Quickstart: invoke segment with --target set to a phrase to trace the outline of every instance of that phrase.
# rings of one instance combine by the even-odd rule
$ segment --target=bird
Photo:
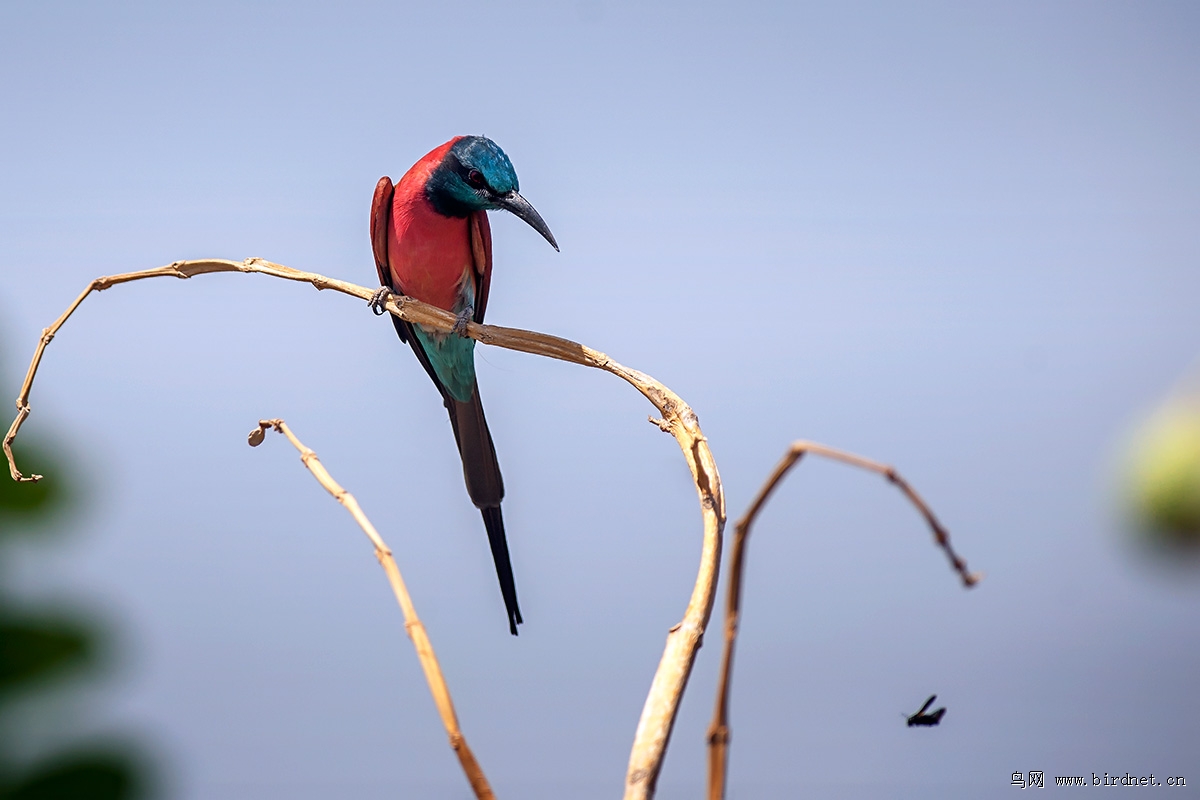
[[[937,694],[930,696],[916,713],[907,717],[907,724],[909,727],[918,726],[924,726],[928,727],[937,726],[940,722],[946,711],[945,707],[940,708],[930,713],[926,714],[927,709],[931,706],[936,699]]]
[[[468,495],[483,516],[512,636],[522,622],[501,509],[504,487],[495,449],[481,403],[474,365],[474,340],[464,334],[468,322],[482,323],[487,306],[493,261],[488,211],[506,210],[526,222],[558,252],[557,241],[540,215],[521,194],[512,161],[495,142],[483,136],[457,136],[430,151],[413,165],[394,186],[388,175],[378,180],[373,197],[370,226],[373,253],[381,286],[370,304],[380,314],[388,293],[400,293],[456,314],[456,324],[450,333],[391,318],[400,340],[408,344],[442,396],[459,451]]]

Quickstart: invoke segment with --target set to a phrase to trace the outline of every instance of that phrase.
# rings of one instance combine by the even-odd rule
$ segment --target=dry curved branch
[[[697,579],[682,620],[669,629],[664,650],[637,727],[626,776],[625,800],[652,798],[680,701],[713,606],[725,516],[724,497],[716,465],[695,413],[678,395],[646,374],[624,367],[603,353],[565,339],[544,334],[471,322],[466,325],[466,334],[483,343],[600,369],[618,376],[642,393],[658,410],[662,417],[654,422],[673,435],[682,450],[698,492],[703,522],[703,539]],[[329,289],[369,301],[376,290],[254,258],[239,262],[221,259],[180,261],[155,269],[99,278],[91,282],[59,318],[43,331],[17,401],[17,414],[2,444],[14,481],[37,481],[41,476],[20,474],[10,446],[30,411],[29,394],[46,347],[77,307],[92,293],[123,283],[154,277],[190,278],[196,275],[225,272],[256,273],[310,284],[319,290]],[[386,303],[386,310],[400,319],[445,331],[452,331],[456,320],[453,314],[404,296],[391,296]]]
[[[460,729],[450,694],[426,631],[417,614],[391,550],[382,539],[353,496],[335,481],[314,452],[303,444],[282,419],[261,420],[248,437],[250,446],[255,447],[262,443],[266,429],[273,429],[284,435],[301,454],[301,461],[323,487],[342,505],[347,509],[374,545],[376,557],[383,567],[405,619],[405,628],[413,644],[449,739],[450,745],[458,757],[464,772],[478,800],[496,800],[494,795],[482,770],[469,747]]]
[[[880,474],[899,488],[922,515],[934,534],[935,543],[943,549],[965,587],[969,588],[977,583],[983,576],[968,571],[965,561],[957,555],[950,544],[948,533],[921,497],[891,466],[851,453],[808,441],[798,441],[793,443],[757,494],[746,513],[736,522],[734,541],[730,556],[724,645],[713,718],[708,731],[708,800],[723,800],[725,792],[729,742],[728,709],[733,655],[739,621],[745,551],[751,526],[773,491],[790,469],[808,453],[825,457]]]

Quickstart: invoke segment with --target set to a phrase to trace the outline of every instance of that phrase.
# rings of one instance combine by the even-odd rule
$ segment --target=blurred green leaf
[[[26,619],[0,619],[0,696],[31,683],[52,677],[72,666],[78,666],[86,662],[93,653],[92,643],[84,627],[71,621],[58,618]]]
[[[16,782],[0,789],[0,800],[126,800],[142,794],[136,768],[127,756],[119,754],[93,753],[78,753],[55,758],[52,762],[36,767]]]
[[[14,525],[25,526],[47,521],[57,512],[65,510],[73,498],[71,472],[58,457],[47,447],[38,443],[28,444],[18,440],[13,446],[14,455],[20,468],[27,474],[36,472],[47,476],[35,483],[27,482],[19,483],[6,476],[0,477],[0,535],[14,530]]]

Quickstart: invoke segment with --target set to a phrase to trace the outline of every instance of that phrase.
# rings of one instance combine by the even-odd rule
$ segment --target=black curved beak
[[[545,238],[555,250],[560,251],[553,235],[540,215],[532,205],[515,190],[507,194],[497,197],[496,201],[499,207],[512,213],[526,222]]]

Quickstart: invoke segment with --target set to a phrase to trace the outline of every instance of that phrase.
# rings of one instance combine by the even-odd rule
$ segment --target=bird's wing
[[[471,213],[469,226],[471,242],[471,247],[476,275],[476,292],[473,321],[483,323],[488,298],[492,268],[492,249],[490,227],[485,210]]]
[[[388,246],[388,232],[390,225],[394,191],[394,186],[389,176],[383,176],[378,182],[373,196],[370,227],[373,252],[380,284],[389,288],[393,291],[398,291],[393,281],[389,265]],[[393,317],[393,322],[401,341],[408,341],[407,330],[401,320]]]
[[[915,716],[922,716],[926,710],[931,706],[936,699],[936,694],[930,696],[928,700],[925,703],[919,710]]]
[[[394,187],[390,177],[386,176],[379,179],[374,192],[371,215],[370,228],[373,252],[381,285],[387,286],[393,289],[389,266],[388,249],[388,230],[391,213]]]

